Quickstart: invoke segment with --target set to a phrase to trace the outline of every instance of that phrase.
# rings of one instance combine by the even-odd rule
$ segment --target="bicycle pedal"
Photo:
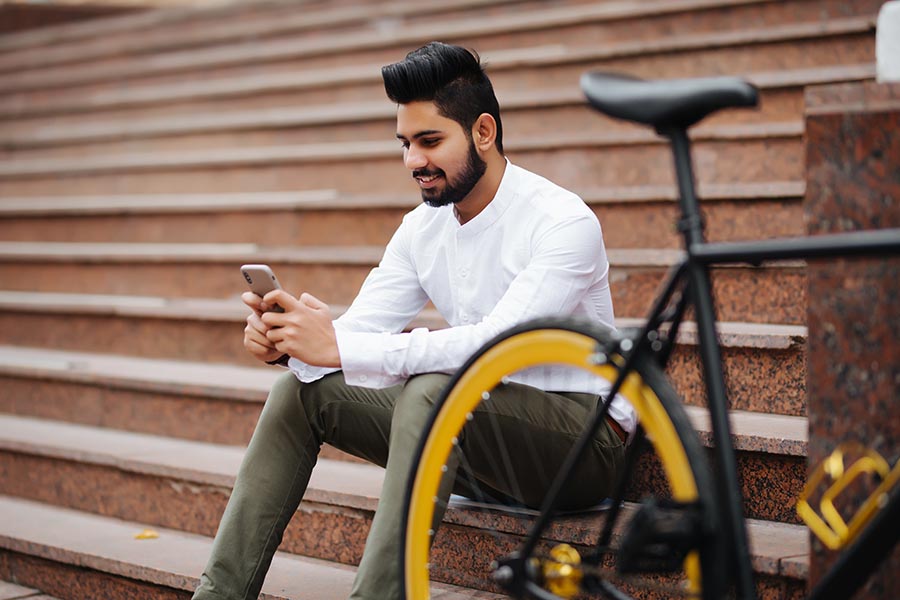
[[[581,583],[584,575],[581,566],[581,556],[574,547],[564,543],[557,545],[550,550],[549,557],[541,561],[541,570],[543,587],[559,598],[568,599],[576,597],[581,590]]]
[[[653,498],[643,502],[628,526],[619,547],[617,568],[622,573],[652,573],[671,572],[681,570],[686,556],[690,552],[698,548],[702,537],[702,528],[700,511],[698,503],[681,503],[669,500],[661,500]]]

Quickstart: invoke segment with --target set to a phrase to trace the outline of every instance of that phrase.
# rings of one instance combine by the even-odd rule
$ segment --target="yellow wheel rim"
[[[429,532],[434,514],[434,503],[441,477],[441,469],[448,459],[455,437],[481,401],[483,392],[493,389],[506,376],[530,367],[549,364],[557,364],[581,368],[611,382],[617,377],[617,369],[609,364],[592,365],[598,342],[591,337],[577,332],[559,329],[537,329],[509,337],[486,351],[461,377],[442,406],[426,442],[413,487],[406,538],[405,569],[408,600],[425,600],[429,598],[428,556],[430,548]],[[696,484],[686,453],[664,408],[655,394],[636,373],[630,373],[619,392],[631,402],[663,465],[674,500],[691,503],[699,498]],[[684,563],[688,587],[692,592],[700,589],[700,563],[696,552],[691,552]]]

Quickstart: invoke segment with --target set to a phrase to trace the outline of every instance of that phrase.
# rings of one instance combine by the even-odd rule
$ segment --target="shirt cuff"
[[[385,341],[392,334],[386,333],[356,332],[336,330],[336,339],[341,360],[341,368],[344,373],[345,380],[348,385],[371,388],[382,388],[401,383],[404,379],[384,373]]]
[[[341,370],[337,368],[318,367],[310,365],[293,357],[288,360],[287,366],[299,381],[306,383],[316,381],[329,374]]]

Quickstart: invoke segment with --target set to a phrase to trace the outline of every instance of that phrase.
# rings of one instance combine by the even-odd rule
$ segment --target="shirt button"
[[[366,375],[360,375],[357,379],[361,382],[366,382],[368,378]]]
[[[461,278],[465,278],[467,277],[469,273],[468,269],[463,268],[459,270],[459,275]]]
[[[463,322],[467,322],[469,321],[469,317],[467,313],[462,313],[461,316],[461,318]]]

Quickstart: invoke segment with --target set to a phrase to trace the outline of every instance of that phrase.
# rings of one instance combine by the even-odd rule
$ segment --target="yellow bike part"
[[[900,481],[900,462],[892,470],[881,455],[856,443],[846,443],[840,445],[815,469],[800,495],[796,509],[798,514],[814,534],[831,550],[838,550],[853,542],[875,514],[887,500],[889,491]],[[882,481],[857,511],[847,524],[835,506],[835,499],[857,479],[865,474],[874,474]],[[809,503],[809,499],[825,480],[830,484],[822,494],[819,506],[821,515],[815,511]],[[848,467],[844,467],[846,455],[861,456]]]
[[[550,560],[544,561],[541,567],[546,589],[559,597],[567,600],[575,597],[579,593],[583,574],[581,567],[581,556],[575,548],[567,544],[559,544],[550,550]]]
[[[469,414],[473,412],[485,394],[509,375],[530,367],[552,364],[573,366],[590,372],[610,382],[618,377],[618,369],[608,363],[596,364],[597,341],[588,335],[568,330],[547,328],[531,330],[503,339],[480,356],[465,372],[453,388],[439,412],[430,432],[415,476],[408,519],[405,560],[407,600],[425,600],[429,598],[429,555],[432,520],[443,467]],[[672,497],[679,502],[689,503],[698,500],[698,490],[686,452],[664,407],[652,389],[646,385],[637,373],[630,373],[618,392],[630,401],[660,460],[671,488]],[[701,588],[700,556],[694,550],[685,559],[685,588],[688,593],[698,593]]]

